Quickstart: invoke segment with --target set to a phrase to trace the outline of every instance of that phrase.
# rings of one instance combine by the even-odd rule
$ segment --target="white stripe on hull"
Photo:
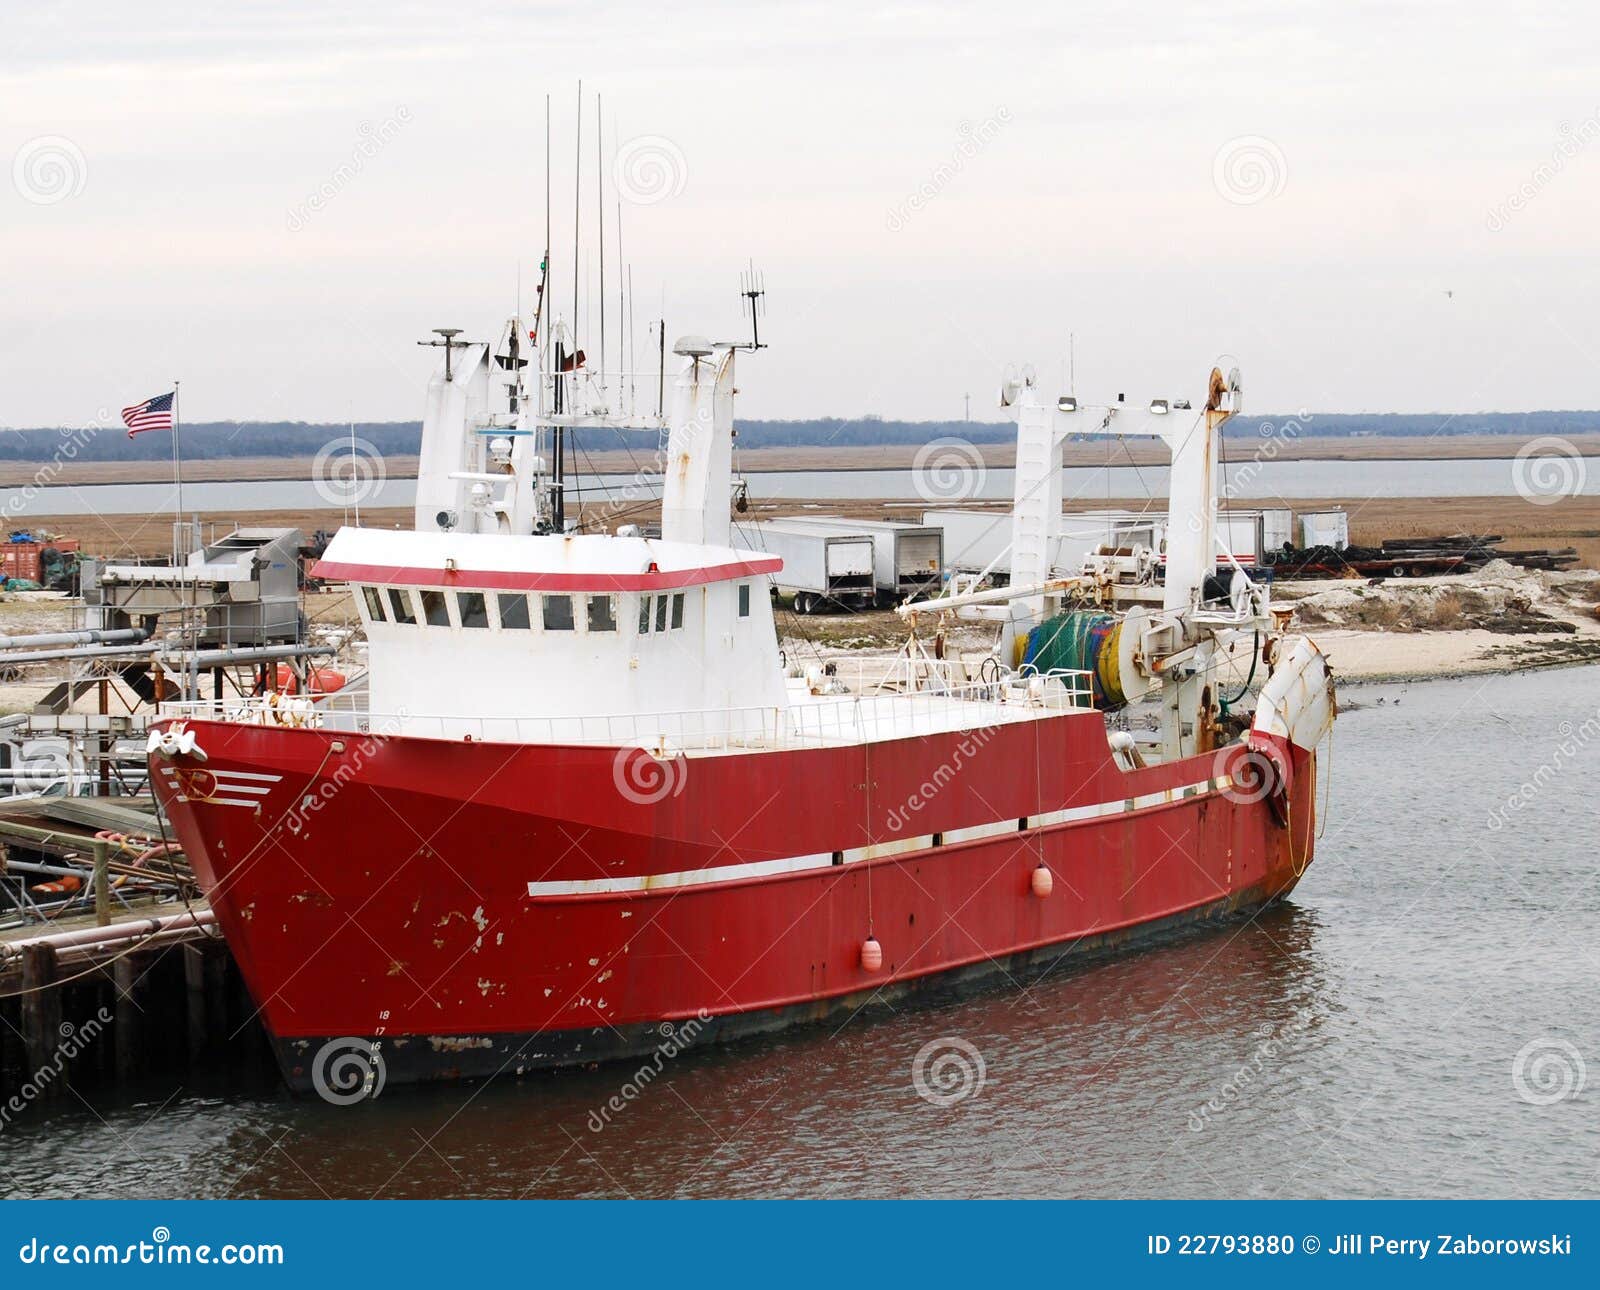
[[[831,853],[821,853],[667,873],[581,880],[529,881],[528,896],[541,897],[642,892],[777,875],[848,864],[934,848],[936,836],[943,846],[1049,826],[1111,816],[1157,807],[1229,788],[1233,782],[1228,775],[1193,784],[1115,801],[1063,809],[1025,817],[1015,817],[941,833],[922,835]]]

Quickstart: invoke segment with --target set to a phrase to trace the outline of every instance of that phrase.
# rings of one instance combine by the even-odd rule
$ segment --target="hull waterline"
[[[294,1089],[317,1087],[334,1055],[355,1040],[378,1045],[388,1084],[485,1076],[621,1058],[778,1030],[884,1000],[1140,944],[1159,934],[1258,909],[1291,891],[1312,856],[1315,757],[1298,748],[1287,797],[1246,790],[1242,746],[1147,769],[1124,770],[1110,757],[1100,713],[1076,712],[991,728],[840,747],[722,754],[654,763],[640,750],[476,743],[190,722],[208,757],[203,766],[155,760],[157,790],[200,876]],[[864,966],[861,946],[870,935],[883,949],[878,970]],[[1043,896],[1034,875],[1042,865],[1052,880]]]

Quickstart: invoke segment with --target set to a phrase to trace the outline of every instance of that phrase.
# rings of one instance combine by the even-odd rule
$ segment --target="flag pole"
[[[175,380],[173,392],[173,418],[172,441],[177,501],[178,521],[183,522],[182,478],[181,471],[182,465],[180,435],[179,396],[180,382]]]

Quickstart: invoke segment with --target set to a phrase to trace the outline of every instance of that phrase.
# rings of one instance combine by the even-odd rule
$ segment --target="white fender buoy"
[[[876,972],[881,969],[883,961],[883,953],[881,945],[875,937],[869,936],[861,945],[861,967],[868,972]]]
[[[1032,894],[1039,899],[1047,899],[1053,892],[1053,876],[1049,868],[1041,863],[1035,867],[1031,874],[1030,885]]]
[[[148,735],[146,748],[147,756],[158,754],[169,759],[178,756],[186,756],[200,762],[208,761],[208,756],[198,744],[195,734],[179,725],[162,731],[152,730]]]

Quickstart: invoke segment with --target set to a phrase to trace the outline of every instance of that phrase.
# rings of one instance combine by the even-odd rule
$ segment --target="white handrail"
[[[749,747],[820,746],[972,728],[1034,718],[1047,711],[1078,710],[1093,707],[1088,673],[1059,672],[1029,677],[965,682],[934,690],[813,696],[787,706],[524,717],[488,717],[438,714],[373,713],[358,703],[359,696],[288,707],[270,697],[162,704],[162,716],[193,720],[218,720],[242,724],[342,730],[375,738],[405,736],[506,743],[602,745],[640,745],[687,752]]]

